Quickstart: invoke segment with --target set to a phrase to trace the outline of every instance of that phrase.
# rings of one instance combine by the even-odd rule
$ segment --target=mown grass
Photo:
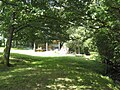
[[[103,76],[103,75],[105,71],[105,65],[93,60],[85,60],[84,58],[80,57],[40,57],[32,56],[17,54],[12,54],[11,57],[11,62],[13,65],[13,67],[5,67],[5,66],[1,64],[0,67],[0,90],[119,90],[119,86],[114,84],[112,80],[106,76]]]

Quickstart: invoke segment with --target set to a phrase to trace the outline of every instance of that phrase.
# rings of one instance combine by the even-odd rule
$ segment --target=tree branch
[[[120,7],[110,7],[113,9],[119,11],[120,14]]]
[[[17,27],[14,32],[15,33],[16,33],[24,28],[31,26],[28,24],[24,25],[22,25]]]
[[[18,6],[17,4],[11,3],[5,0],[0,0],[1,1],[7,5]]]

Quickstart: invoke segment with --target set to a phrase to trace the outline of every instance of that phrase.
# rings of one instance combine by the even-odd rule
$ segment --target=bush
[[[113,59],[114,55],[114,47],[113,42],[111,37],[110,39],[110,33],[107,32],[109,31],[105,31],[101,30],[101,31],[97,33],[95,37],[96,43],[97,48],[100,55],[104,63],[108,63]]]
[[[84,48],[84,52],[86,55],[90,55],[89,48],[87,47]]]

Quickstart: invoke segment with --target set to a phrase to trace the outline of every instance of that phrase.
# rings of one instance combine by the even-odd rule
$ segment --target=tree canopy
[[[111,65],[110,64],[117,66],[119,66],[120,60],[120,16],[120,0],[105,0],[107,1],[101,0],[77,0],[79,1],[73,0],[19,0],[0,0],[0,33],[4,34],[4,37],[8,39],[7,40],[6,47],[4,51],[4,55],[5,61],[7,66],[9,66],[9,59],[12,40],[22,40],[22,42],[29,41],[27,42],[34,43],[36,39],[38,39],[42,41],[51,40],[57,40],[66,41],[72,38],[73,39],[77,40],[78,37],[80,40],[80,42],[84,42],[87,39],[92,37],[97,47],[99,53],[104,63]],[[69,37],[71,33],[67,33],[67,31],[72,28],[72,30],[71,30],[74,34],[77,33],[76,35],[71,35],[73,36]],[[76,28],[81,27],[85,28],[85,31],[81,29],[79,33]],[[85,37],[86,38],[81,39],[81,37]],[[82,34],[86,31],[85,35]]]

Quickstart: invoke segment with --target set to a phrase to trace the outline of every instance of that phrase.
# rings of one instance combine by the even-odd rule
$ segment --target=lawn
[[[4,65],[0,64],[0,90],[119,90],[119,86],[114,84],[112,80],[108,77],[107,76],[103,76],[105,71],[105,65],[104,65],[97,61],[93,60],[86,60],[82,57],[41,57],[24,55],[16,54],[12,54],[11,57],[11,62],[13,65],[13,67],[5,67]]]

